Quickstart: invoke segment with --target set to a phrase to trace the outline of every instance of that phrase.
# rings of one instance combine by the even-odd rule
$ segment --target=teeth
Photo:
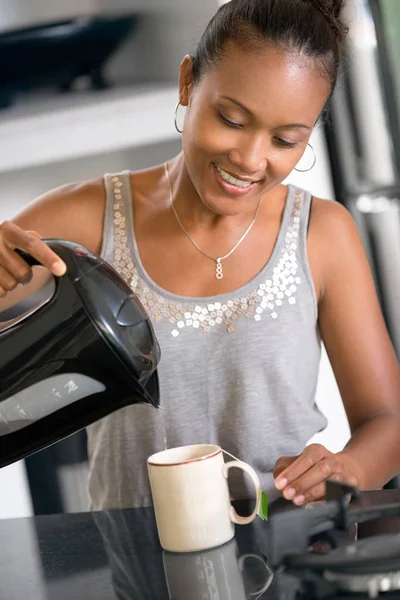
[[[252,185],[251,181],[250,183],[236,178],[226,172],[216,165],[216,169],[222,178],[226,182],[242,188],[250,187]]]

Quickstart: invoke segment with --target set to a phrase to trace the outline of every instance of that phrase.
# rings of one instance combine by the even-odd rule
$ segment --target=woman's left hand
[[[285,498],[293,501],[297,506],[309,502],[323,499],[325,495],[325,480],[332,479],[354,486],[360,486],[360,481],[356,465],[345,451],[333,454],[320,444],[313,444],[305,448],[300,456],[284,456],[277,460],[274,470],[275,487],[280,490]]]

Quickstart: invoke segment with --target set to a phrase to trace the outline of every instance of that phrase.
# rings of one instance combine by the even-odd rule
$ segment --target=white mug
[[[234,537],[234,524],[247,525],[256,518],[262,492],[258,476],[252,467],[241,461],[224,462],[222,450],[219,446],[205,444],[179,447],[160,452],[149,457],[147,463],[157,525],[161,546],[166,550],[172,552],[191,552],[204,550],[224,544]],[[256,492],[256,504],[253,513],[247,517],[239,516],[231,504],[227,478],[230,468],[239,468],[245,471],[253,481]]]

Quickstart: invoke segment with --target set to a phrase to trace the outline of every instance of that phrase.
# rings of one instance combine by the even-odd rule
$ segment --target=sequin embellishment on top
[[[239,296],[224,302],[202,302],[201,305],[186,301],[183,297],[181,302],[163,297],[147,285],[141,278],[132,260],[127,235],[127,225],[122,205],[126,200],[121,179],[116,176],[111,179],[113,184],[114,206],[115,243],[114,259],[116,268],[131,286],[133,291],[140,299],[149,315],[154,321],[167,320],[171,325],[171,335],[176,338],[188,327],[206,332],[217,326],[224,326],[229,333],[235,331],[235,321],[244,317],[260,321],[265,318],[277,319],[286,305],[296,304],[296,292],[303,281],[297,274],[298,270],[297,254],[299,238],[301,206],[304,196],[303,190],[297,190],[290,216],[285,239],[276,264],[269,277],[252,291],[243,296]]]

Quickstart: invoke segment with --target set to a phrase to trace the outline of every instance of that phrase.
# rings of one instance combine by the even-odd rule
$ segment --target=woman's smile
[[[254,190],[254,188],[260,185],[261,180],[255,180],[240,178],[223,169],[214,163],[213,166],[213,170],[215,175],[215,179],[219,186],[225,194],[235,197],[242,197]]]

